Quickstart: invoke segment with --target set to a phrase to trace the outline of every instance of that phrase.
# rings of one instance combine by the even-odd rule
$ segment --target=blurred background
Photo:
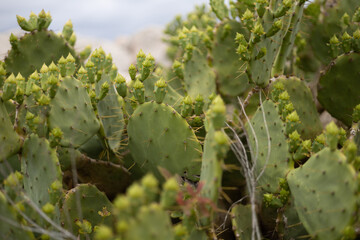
[[[135,59],[136,54],[141,47],[146,53],[151,52],[157,61],[167,65],[165,54],[166,46],[161,40],[164,37],[162,32],[166,24],[172,20],[177,14],[184,15],[193,9],[196,4],[208,4],[209,0],[100,0],[14,0],[1,0],[0,17],[0,60],[7,56],[7,51],[10,49],[9,38],[11,32],[20,37],[24,34],[17,25],[16,14],[28,18],[31,11],[37,14],[43,9],[51,13],[53,20],[49,28],[56,32],[61,32],[64,24],[71,18],[77,38],[76,50],[80,50],[87,45],[92,45],[93,49],[102,46],[107,53],[110,52],[113,56],[115,64],[118,66],[120,72],[126,71],[131,62]]]

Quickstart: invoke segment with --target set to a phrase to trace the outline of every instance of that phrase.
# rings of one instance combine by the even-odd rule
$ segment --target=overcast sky
[[[193,9],[196,4],[206,3],[210,0],[1,0],[0,15],[0,32],[2,32],[18,28],[16,20],[16,14],[28,18],[31,11],[38,13],[43,9],[50,12],[53,18],[53,21],[49,28],[56,31],[61,31],[63,26],[69,18],[72,20],[76,33],[87,36],[91,36],[101,38],[113,39],[120,35],[126,35],[134,33],[142,29],[152,25],[164,25],[173,19],[176,14],[185,14]]]

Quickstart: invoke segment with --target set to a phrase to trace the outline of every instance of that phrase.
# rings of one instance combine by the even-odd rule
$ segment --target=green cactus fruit
[[[226,107],[222,99],[219,95],[217,96],[216,96],[214,100],[213,100],[209,110],[207,113],[209,115],[209,119],[213,125],[215,130],[219,130],[224,126],[226,119]]]
[[[237,42],[243,44],[247,44],[244,35],[248,36],[249,32],[238,22],[234,21],[225,21],[215,28],[215,33],[214,40],[212,44],[212,51],[213,65],[216,75],[216,79],[219,84],[219,91],[223,94],[229,96],[237,96],[243,94],[249,87],[247,75],[245,73],[246,64],[242,61],[238,59],[238,55],[236,52],[237,44],[233,39],[238,38]],[[227,33],[226,38],[222,37],[225,30],[225,25],[228,24],[232,27],[228,35]]]
[[[71,54],[72,53],[69,53],[66,59],[66,76],[70,76],[74,75],[76,66],[75,59]]]
[[[312,145],[311,140],[303,140],[301,144],[297,150],[294,154],[293,157],[294,161],[299,162],[306,158],[310,156],[312,148],[311,147]]]
[[[351,51],[352,45],[351,46],[353,39],[352,41],[352,37],[346,32],[342,35],[342,42],[341,44],[344,52],[347,53]]]
[[[37,20],[38,29],[39,31],[47,29],[51,22],[52,21],[51,16],[50,14],[46,14],[43,8],[40,13],[38,15],[38,22]]]
[[[68,20],[65,24],[62,31],[62,35],[64,38],[65,39],[68,41],[73,33],[73,25],[71,20]]]
[[[164,209],[170,208],[175,206],[177,202],[176,201],[180,188],[178,183],[175,178],[171,178],[167,180],[166,181],[163,185],[163,190],[161,193],[160,200],[160,204]]]
[[[332,64],[330,64],[325,73],[321,76],[319,81],[318,100],[327,111],[334,117],[340,120],[348,126],[352,124],[352,119],[351,115],[353,112],[354,107],[360,103],[360,97],[357,90],[360,88],[360,83],[357,76],[354,72],[360,61],[360,54],[356,53],[350,53],[339,56]]]
[[[125,98],[127,94],[128,89],[127,87],[126,80],[122,75],[118,74],[115,79],[115,81],[114,79],[116,89],[118,94],[122,97]]]
[[[166,94],[166,90],[167,84],[164,79],[160,78],[155,84],[154,90],[155,100],[159,104],[163,102],[164,99]]]
[[[203,96],[199,94],[195,99],[194,108],[194,113],[198,116],[200,116],[203,112],[204,104],[204,100]]]
[[[284,20],[280,19],[276,21],[275,21],[271,27],[266,33],[266,37],[271,37],[273,36],[282,29],[283,25],[283,21]]]
[[[302,223],[309,233],[311,237],[316,237],[320,239],[334,239],[341,238],[344,230],[351,222],[356,208],[358,186],[358,182],[354,181],[355,177],[355,171],[352,166],[346,163],[346,159],[344,155],[337,150],[332,151],[328,148],[326,148],[314,155],[302,166],[290,172],[287,178],[291,192],[295,201],[295,207]],[[324,229],[330,229],[325,232]]]
[[[145,101],[145,91],[144,84],[140,81],[137,79],[133,86],[134,90],[134,93],[135,97],[140,104],[143,104]]]
[[[175,60],[172,66],[172,68],[178,78],[183,79],[184,79],[183,64],[176,60]]]
[[[323,133],[318,136],[317,136],[313,142],[312,147],[312,152],[315,153],[316,153],[322,150],[325,146],[326,139],[324,134]]]
[[[289,134],[296,130],[298,125],[300,124],[300,119],[296,111],[293,111],[293,112],[287,115],[286,118],[286,134]]]
[[[92,107],[90,99],[86,91],[82,86],[80,82],[74,78],[67,77],[62,80],[61,84],[54,98],[52,99],[50,104],[51,108],[48,121],[50,128],[59,127],[64,134],[61,143],[62,146],[70,146],[77,147],[81,145],[91,138],[98,131],[100,126]]]
[[[5,101],[6,101],[15,97],[16,92],[17,88],[16,80],[14,74],[11,74],[5,81],[4,83],[2,95],[2,100]]]
[[[339,129],[333,121],[327,125],[326,128],[325,134],[326,138],[326,143],[332,151],[333,150],[337,149],[337,148],[339,140]]]
[[[289,149],[291,153],[295,153],[298,148],[299,147],[301,143],[301,139],[300,136],[296,130],[293,133],[289,134],[289,138],[288,143],[289,141]]]
[[[182,101],[181,111],[181,115],[185,118],[192,115],[193,109],[193,102],[190,96],[186,96]]]
[[[159,179],[162,179],[157,166],[167,169],[173,174],[178,174],[183,175],[186,170],[186,176],[191,179],[197,179],[196,175],[198,175],[200,171],[201,147],[193,131],[182,117],[172,108],[163,104],[152,103],[150,102],[143,104],[136,109],[130,119],[128,124],[129,146],[130,151],[136,163],[145,170],[150,171]]]
[[[62,183],[62,174],[58,158],[57,158],[55,150],[51,148],[49,143],[46,139],[40,138],[34,134],[32,134],[25,140],[23,148],[22,155],[21,159],[22,163],[21,169],[24,176],[24,191],[34,203],[41,207],[50,201],[49,192],[50,187],[52,182],[56,180]]]
[[[340,55],[341,49],[341,44],[340,42],[336,36],[337,35],[333,35],[333,36],[330,40],[329,47],[330,45],[331,53],[332,57],[335,58]]]
[[[1,162],[9,157],[10,157],[18,152],[21,146],[21,140],[20,138],[13,128],[13,126],[6,109],[4,101],[0,99],[0,162]]]
[[[114,234],[111,228],[105,225],[101,225],[94,228],[94,239],[97,240],[105,240],[112,239]]]
[[[90,59],[85,65],[85,67],[86,69],[89,82],[90,83],[94,83],[95,81],[95,65]]]
[[[87,184],[81,184],[76,187],[68,191],[65,196],[63,206],[63,210],[61,216],[61,220],[64,224],[64,227],[76,235],[78,235],[81,229],[75,221],[80,221],[80,223],[87,221],[93,226],[103,224],[110,226],[113,219],[113,214],[107,217],[103,217],[97,212],[101,212],[105,208],[106,210],[111,212],[113,207],[111,203],[104,194],[95,187],[91,185]],[[90,233],[90,237],[93,237],[94,233]],[[81,239],[85,239],[83,236]]]
[[[290,167],[290,158],[289,147],[285,135],[285,127],[278,113],[278,110],[276,106],[273,102],[268,100],[262,103],[263,111],[259,108],[250,121],[255,132],[253,134],[248,122],[246,125],[246,130],[249,135],[252,157],[253,161],[256,161],[255,172],[257,176],[262,172],[262,176],[259,178],[258,183],[261,188],[268,192],[273,193],[277,191],[278,187],[279,178],[284,178]],[[269,135],[266,133],[268,129]],[[265,125],[266,122],[267,128]]]

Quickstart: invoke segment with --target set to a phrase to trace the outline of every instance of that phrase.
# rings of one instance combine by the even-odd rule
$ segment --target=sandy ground
[[[92,49],[102,47],[106,53],[111,53],[114,62],[118,68],[120,74],[124,75],[127,78],[129,78],[127,70],[131,63],[135,63],[137,53],[141,48],[146,54],[151,53],[157,62],[166,65],[170,65],[169,61],[166,57],[166,44],[161,40],[164,38],[163,29],[160,27],[150,27],[129,36],[120,36],[113,41],[104,39],[91,38],[83,36],[77,36],[77,41],[75,47],[76,51],[80,51],[88,45],[91,45]],[[18,30],[14,31],[11,31],[0,33],[0,59],[2,60],[6,57],[7,53],[11,48],[11,46],[8,40],[11,32],[20,37],[25,33]]]

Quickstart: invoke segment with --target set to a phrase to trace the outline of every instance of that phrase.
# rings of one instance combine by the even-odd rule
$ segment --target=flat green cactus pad
[[[279,77],[273,84],[272,82],[270,89],[272,89],[275,83],[280,82],[283,84],[285,89],[288,93],[290,97],[290,100],[298,114],[300,119],[301,124],[297,128],[298,133],[305,139],[314,138],[322,132],[322,128],[319,116],[310,90],[303,81],[295,77],[285,78],[287,77]]]
[[[91,223],[92,227],[96,225],[105,224],[109,226],[112,225],[113,215],[102,217],[98,212],[104,212],[108,211],[111,213],[112,209],[112,205],[104,193],[100,192],[95,186],[88,184],[81,184],[76,187],[68,191],[65,197],[63,205],[63,209],[61,217],[66,229],[72,231],[75,235],[79,235],[79,227],[75,224],[76,220],[86,220]],[[85,239],[83,234],[81,239]],[[93,232],[89,234],[92,236]]]
[[[246,125],[246,131],[248,132],[250,140],[250,144],[253,152],[252,156],[256,159],[257,155],[257,161],[255,169],[257,176],[265,168],[264,174],[260,177],[258,184],[261,188],[269,192],[273,192],[277,191],[279,178],[284,178],[289,169],[289,165],[290,155],[288,149],[288,145],[286,140],[284,124],[280,118],[277,107],[272,101],[268,100],[263,103],[263,105],[266,121],[269,132],[269,137],[267,134],[264,122],[263,114],[260,107],[250,121],[254,129],[258,144],[257,148],[255,139],[248,123]],[[268,156],[268,137],[270,140],[270,156]],[[255,152],[258,148],[258,153]]]
[[[121,139],[123,131],[125,125],[122,107],[118,99],[118,96],[109,76],[103,73],[102,78],[96,85],[97,95],[101,94],[100,93],[100,89],[103,83],[107,82],[110,86],[109,91],[104,99],[103,99],[97,103],[99,117],[102,123],[104,129],[104,133],[108,144],[111,150],[116,151],[120,148],[121,143]]]
[[[36,135],[32,134],[25,140],[22,153],[21,160],[21,170],[24,177],[24,188],[25,192],[29,197],[32,201],[41,207],[50,201],[49,194],[49,189],[52,183],[57,180],[62,183],[62,173],[60,167],[59,161],[57,157],[54,149],[50,148],[48,141],[44,138],[40,138]]]
[[[0,98],[0,161],[2,161],[18,152],[21,146],[21,142],[20,138],[17,133],[13,130],[13,126],[7,112],[3,101]]]
[[[50,104],[51,108],[49,116],[49,124],[51,129],[58,127],[63,131],[63,137],[61,141],[61,145],[66,147],[70,146],[79,147],[99,131],[100,125],[92,108],[91,102],[85,88],[83,88],[80,82],[74,78],[68,78],[63,79],[55,97],[52,100]]]
[[[330,64],[326,72],[321,76],[319,81],[318,100],[322,105],[331,115],[340,120],[348,126],[350,126],[352,121],[352,113],[355,106],[360,103],[360,84],[358,72],[356,70],[360,64],[360,53],[351,53],[349,54],[341,55]]]
[[[219,89],[222,94],[230,96],[238,96],[240,95],[249,88],[249,82],[246,72],[245,74],[246,67],[246,63],[240,60],[238,55],[236,51],[237,46],[234,39],[235,39],[236,33],[241,33],[247,36],[246,28],[243,25],[236,21],[226,21],[220,25],[216,29],[212,50],[213,64],[215,71],[217,75],[217,80],[219,84]],[[227,33],[224,26],[228,24],[231,30]]]
[[[252,231],[252,223],[251,219],[252,219],[251,205],[247,205],[237,204],[231,211],[232,217],[233,215],[232,222],[232,223],[235,228],[235,232],[236,236],[240,239],[251,239]]]
[[[43,64],[49,65],[52,61],[56,63],[62,56],[66,57],[70,52],[75,58],[76,54],[73,48],[68,44],[64,38],[59,36],[51,31],[40,31],[27,34],[20,39],[17,44],[17,48],[12,48],[5,60],[6,67],[6,71],[16,74],[21,73],[23,77],[27,77],[31,74],[36,70],[39,71]]]
[[[358,185],[355,171],[352,166],[346,163],[346,157],[338,150],[332,151],[327,147],[317,154],[312,156],[304,165],[290,172],[287,178],[291,192],[295,200],[295,207],[298,213],[300,219],[306,229],[313,238],[324,239],[341,239],[343,229],[349,224],[356,210]]]
[[[145,206],[141,207],[135,221],[132,221],[126,234],[126,239],[130,240],[145,239],[173,240],[175,239],[174,233],[172,230],[171,222],[169,217],[167,213],[163,210],[162,210],[160,206],[156,204],[151,204],[153,205]]]
[[[131,117],[128,124],[129,148],[135,161],[140,167],[152,171],[158,178],[162,178],[157,167],[163,167],[173,174],[177,174],[184,175],[184,172],[187,172],[186,176],[191,179],[196,179],[195,176],[200,174],[201,159],[202,149],[192,129],[182,117],[172,108],[163,104],[158,104],[154,102],[149,102],[141,105],[137,108]]]
[[[193,55],[191,59],[184,64],[184,76],[185,88],[187,91],[188,95],[190,95],[192,99],[195,99],[198,94],[200,94],[203,96],[209,96],[216,91],[215,74],[208,64],[207,55],[198,49],[196,47],[193,51]]]

